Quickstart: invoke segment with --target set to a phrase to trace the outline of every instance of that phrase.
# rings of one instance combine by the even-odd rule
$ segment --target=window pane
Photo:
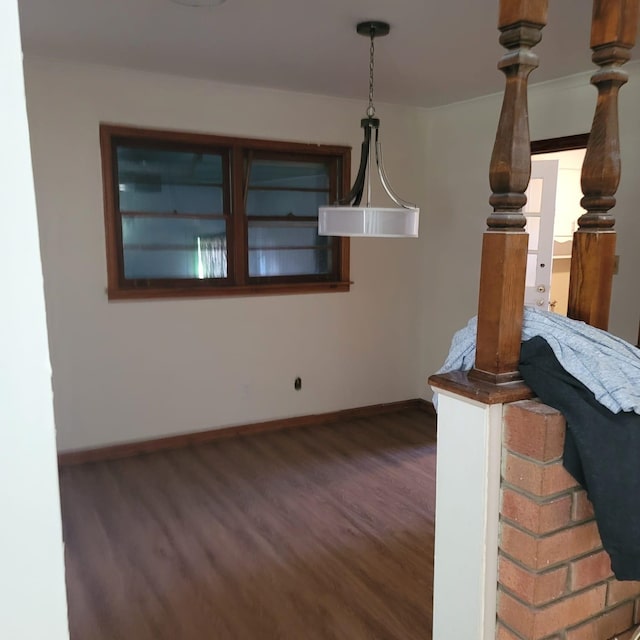
[[[329,175],[329,167],[325,163],[271,160],[253,160],[250,166],[250,174],[246,208],[247,216],[285,216],[289,215],[306,216],[317,216],[318,207],[328,203]]]
[[[328,167],[325,163],[311,162],[267,160],[252,160],[250,167],[250,174],[249,187],[262,187],[292,189],[329,189],[329,172]]]
[[[214,214],[223,212],[223,188],[222,156],[213,154],[119,147],[117,151],[118,175],[118,187],[120,210],[124,212],[164,212],[198,214]]]
[[[317,226],[283,226],[257,222],[249,222],[249,277],[322,274],[330,273],[332,266],[331,238],[317,235]]]
[[[331,255],[331,249],[323,250],[278,250],[250,252],[249,259],[249,277],[284,276],[307,275],[316,275],[325,274],[330,271]]]
[[[286,216],[290,214],[300,216],[312,216],[317,217],[319,206],[329,204],[328,192],[282,191],[255,191],[249,190],[247,200],[247,215],[254,216]]]
[[[223,278],[227,276],[226,224],[224,220],[139,217],[122,216],[122,232],[124,256],[125,278],[132,279],[177,278]]]

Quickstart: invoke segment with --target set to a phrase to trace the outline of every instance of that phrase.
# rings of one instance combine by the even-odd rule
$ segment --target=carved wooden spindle
[[[584,196],[580,204],[588,211],[578,219],[579,230],[574,234],[570,278],[568,316],[606,330],[608,324],[615,256],[616,235],[614,229],[615,220],[610,210],[615,206],[615,197],[620,178],[620,158],[618,120],[618,95],[620,87],[627,82],[627,73],[619,67],[629,60],[636,36],[639,0],[594,0],[591,36],[592,59],[600,68],[592,77],[591,82],[598,88],[598,99],[582,171],[581,185]]]
[[[495,211],[487,219],[488,228],[483,238],[479,298],[476,364],[469,377],[498,383],[519,379],[518,368],[523,312],[528,235],[524,231],[526,220],[522,212],[531,169],[527,97],[528,76],[538,65],[538,57],[530,50],[541,40],[541,31],[546,23],[548,0],[501,0],[499,20],[500,42],[507,50],[498,65],[506,77],[505,91],[490,168],[490,183],[493,193],[489,200]]]

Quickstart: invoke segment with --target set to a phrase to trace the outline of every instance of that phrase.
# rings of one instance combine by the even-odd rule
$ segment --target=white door
[[[523,210],[527,220],[526,230],[529,236],[525,290],[525,305],[532,306],[548,310],[552,270],[553,238],[557,182],[558,178],[558,160],[538,160],[532,159],[532,169],[530,182],[526,193],[527,197],[527,202]]]

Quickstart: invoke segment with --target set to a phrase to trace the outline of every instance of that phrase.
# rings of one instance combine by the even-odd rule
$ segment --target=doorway
[[[571,255],[573,234],[578,227],[577,221],[584,211],[580,205],[582,194],[580,183],[581,171],[588,140],[588,133],[574,136],[532,142],[532,177],[527,193],[529,202],[523,211],[527,219],[527,230],[530,234],[527,267],[527,289],[526,304],[553,311],[562,315],[567,315]]]

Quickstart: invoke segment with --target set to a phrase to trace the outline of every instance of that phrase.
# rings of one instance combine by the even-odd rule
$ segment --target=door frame
[[[531,141],[531,156],[533,160],[536,155],[569,151],[580,149],[586,149],[588,144],[590,134],[588,132],[577,134],[567,136]],[[553,280],[553,266],[550,276]],[[640,343],[640,328],[639,330],[638,342]]]
[[[535,155],[544,153],[557,152],[586,148],[589,138],[589,133],[578,134],[562,137],[539,140],[531,142],[531,155]]]

